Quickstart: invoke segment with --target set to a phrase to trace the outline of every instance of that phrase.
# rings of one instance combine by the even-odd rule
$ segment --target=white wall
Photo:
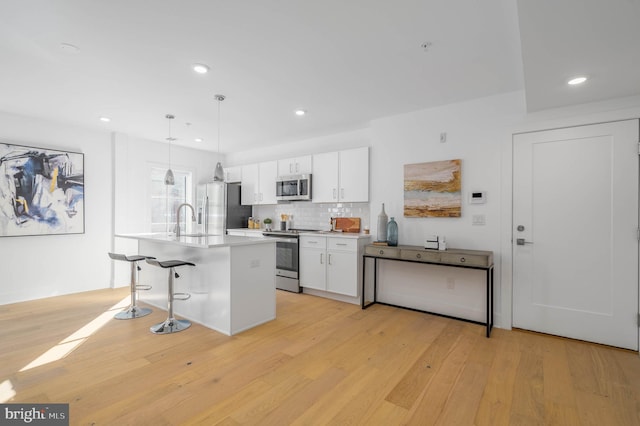
[[[343,150],[357,147],[369,146],[371,137],[369,128],[363,128],[363,129],[308,139],[301,140],[296,142],[267,147],[254,150],[227,154],[225,159],[228,163],[223,162],[223,166],[231,166],[249,164],[264,161],[292,158],[300,155],[304,155]]]
[[[168,146],[162,143],[130,138],[126,135],[97,131],[0,112],[0,140],[4,142],[84,153],[85,166],[85,233],[76,235],[29,236],[0,238],[0,263],[2,274],[0,290],[0,305],[15,302],[110,287],[128,285],[129,277],[129,265],[115,265],[107,256],[108,251],[137,252],[137,245],[133,240],[113,239],[114,232],[144,232],[148,229],[149,195],[148,168],[150,164],[168,165]],[[194,172],[194,184],[211,178],[217,154],[173,146],[172,151],[172,164],[174,168],[188,168]]]
[[[169,144],[131,137],[125,134],[114,134],[115,158],[114,165],[115,169],[115,233],[134,233],[151,232],[150,225],[150,215],[151,211],[150,198],[150,184],[149,173],[152,166],[167,168],[169,160]],[[193,174],[194,193],[192,194],[195,201],[195,186],[199,183],[203,183],[212,179],[217,157],[216,153],[180,147],[174,144],[171,148],[171,169],[176,170],[190,170]]]
[[[169,161],[169,144],[140,139],[117,133],[113,135],[114,151],[114,234],[142,233],[151,232],[150,171],[153,166],[167,168]],[[195,204],[195,185],[211,180],[217,159],[217,154],[211,152],[180,147],[173,144],[171,148],[171,169],[176,170],[190,170],[193,174],[194,193],[192,194]],[[114,262],[112,284],[116,286],[126,285],[130,278],[129,265],[122,262]],[[114,238],[113,250],[120,253],[129,254],[138,252],[137,240],[123,238]]]
[[[74,235],[33,236],[15,237],[0,237],[0,261],[1,267],[0,304],[15,302],[108,287],[110,270],[107,252],[110,246],[112,230],[111,223],[112,202],[111,167],[111,145],[109,132],[94,131],[0,112],[0,138],[3,142],[84,153],[85,191],[85,233]]]
[[[399,243],[422,246],[427,235],[435,234],[446,236],[447,247],[493,251],[495,265],[495,324],[501,324],[501,262],[502,186],[503,146],[511,140],[511,128],[523,120],[525,113],[524,94],[516,92],[375,120],[371,126],[371,230],[376,235],[375,223],[383,202],[388,216],[397,219],[399,230]],[[403,165],[443,160],[462,159],[462,216],[458,218],[405,218],[403,212]],[[452,268],[433,267],[422,272],[430,276],[430,297],[451,305],[446,313],[481,321],[484,310],[484,279],[481,274],[478,279]],[[381,280],[390,279],[394,273],[404,274],[408,266],[388,262],[381,271]],[[488,201],[481,205],[470,205],[467,200],[469,191],[486,191]],[[390,304],[400,299],[382,285],[381,295],[388,295]],[[481,226],[472,224],[472,215],[484,215],[486,224]],[[440,142],[440,135],[445,131],[447,135],[445,144]],[[453,289],[446,287],[450,282],[456,282]],[[408,276],[400,275],[407,286]],[[412,286],[428,285],[416,283]]]

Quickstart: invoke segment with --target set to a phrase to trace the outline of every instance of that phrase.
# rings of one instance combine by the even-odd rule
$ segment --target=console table
[[[454,249],[449,249],[442,251],[426,249],[419,246],[400,245],[393,247],[389,246],[367,245],[363,256],[362,301],[362,310],[376,303],[418,311],[461,320],[486,326],[486,338],[490,337],[493,324],[493,253],[489,251]],[[395,305],[377,301],[377,267],[378,260],[384,260],[438,265],[452,267],[482,270],[486,271],[486,323],[416,309],[406,306]],[[365,289],[366,277],[366,259],[373,259],[373,301],[367,301]]]

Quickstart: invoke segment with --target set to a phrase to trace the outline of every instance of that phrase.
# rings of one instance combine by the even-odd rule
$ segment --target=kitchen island
[[[275,239],[270,239],[236,236],[185,236],[177,237],[159,234],[119,234],[115,237],[138,239],[138,254],[155,257],[159,260],[183,260],[195,263],[195,267],[186,266],[175,270],[181,276],[175,282],[173,291],[192,295],[187,301],[174,301],[174,312],[177,318],[182,317],[228,335],[233,335],[274,319],[276,302],[275,285]],[[141,284],[151,284],[153,289],[139,292],[139,300],[162,309],[167,310],[168,270],[142,263]]]

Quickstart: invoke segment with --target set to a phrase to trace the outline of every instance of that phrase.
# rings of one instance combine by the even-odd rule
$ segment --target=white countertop
[[[210,248],[230,246],[235,246],[261,244],[272,244],[276,242],[276,239],[267,238],[223,235],[184,236],[177,238],[173,235],[168,235],[165,233],[139,233],[135,234],[116,234],[115,237],[129,238],[133,239],[144,240],[183,246],[203,248]]]

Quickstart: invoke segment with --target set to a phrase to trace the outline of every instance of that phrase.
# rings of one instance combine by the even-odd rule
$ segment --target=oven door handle
[[[279,238],[277,242],[281,242],[293,244],[298,244],[298,239],[294,238],[286,238],[276,237]]]

